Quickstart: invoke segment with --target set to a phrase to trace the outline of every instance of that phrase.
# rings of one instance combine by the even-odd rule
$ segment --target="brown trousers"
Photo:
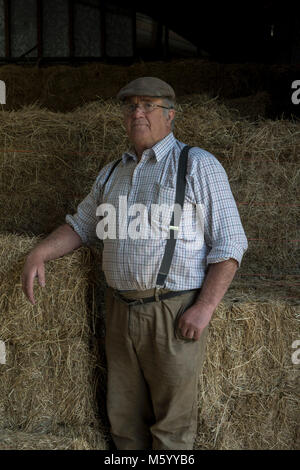
[[[208,327],[206,327],[198,341],[182,338],[176,327],[179,315],[193,303],[198,294],[198,290],[165,300],[130,306],[113,296],[113,290],[108,288],[105,295],[106,317],[106,332],[105,345],[108,369],[107,409],[113,440],[118,450],[166,449],[177,450],[193,448],[197,425],[197,397],[198,379],[204,360]],[[154,289],[133,293],[123,293],[129,298],[135,298],[153,296]],[[160,289],[161,294],[169,291],[166,289]]]

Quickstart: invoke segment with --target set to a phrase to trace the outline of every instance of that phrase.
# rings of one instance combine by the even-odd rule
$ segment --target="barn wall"
[[[5,24],[4,5],[4,0],[0,0],[0,57],[4,57],[5,55]]]
[[[37,4],[35,0],[28,0],[25,2],[21,0],[11,0],[11,52],[13,57],[18,57],[27,52],[28,52],[27,57],[37,57],[37,50],[29,51],[36,46],[37,40],[36,22],[37,12]]]
[[[4,0],[0,0],[0,59],[6,59],[6,53],[9,48],[6,42],[6,33],[10,27],[10,58],[16,58],[25,57],[31,60],[40,56],[47,58],[61,58],[76,57],[101,58],[110,57],[133,58],[135,54],[143,56],[143,52],[152,50],[156,54],[166,56],[167,52],[175,56],[196,56],[197,48],[188,41],[147,15],[134,11],[130,8],[92,0],[87,3],[74,1],[71,11],[67,0],[40,1],[41,11],[37,12],[37,0],[24,1],[20,0],[12,0],[7,14],[10,19],[5,26],[6,13]],[[41,43],[38,42],[38,27],[40,31]],[[163,35],[159,36],[160,27]]]

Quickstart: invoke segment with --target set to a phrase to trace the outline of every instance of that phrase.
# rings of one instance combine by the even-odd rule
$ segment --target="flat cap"
[[[142,96],[163,97],[167,97],[175,100],[175,93],[173,89],[169,84],[158,78],[154,77],[141,77],[132,81],[126,85],[121,89],[117,95],[117,99],[123,100],[127,97],[132,96]]]

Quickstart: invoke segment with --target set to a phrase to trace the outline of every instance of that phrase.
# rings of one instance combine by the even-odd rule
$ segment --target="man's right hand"
[[[43,258],[39,255],[33,253],[28,255],[23,269],[22,278],[22,288],[24,293],[30,302],[34,305],[36,301],[35,302],[33,290],[34,282],[35,277],[38,277],[39,282],[40,286],[45,287],[45,267]]]
[[[67,224],[63,224],[51,233],[34,248],[29,254],[24,265],[22,277],[22,288],[29,301],[34,305],[35,303],[33,292],[34,278],[38,277],[40,286],[45,287],[45,269],[44,265],[46,261],[59,258],[82,246],[82,241],[79,235]]]

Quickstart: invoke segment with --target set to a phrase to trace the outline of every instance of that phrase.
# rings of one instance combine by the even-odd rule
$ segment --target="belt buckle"
[[[160,296],[159,298],[160,293],[159,290],[162,289],[162,286],[156,286],[154,292],[155,301],[158,302],[160,301]]]

